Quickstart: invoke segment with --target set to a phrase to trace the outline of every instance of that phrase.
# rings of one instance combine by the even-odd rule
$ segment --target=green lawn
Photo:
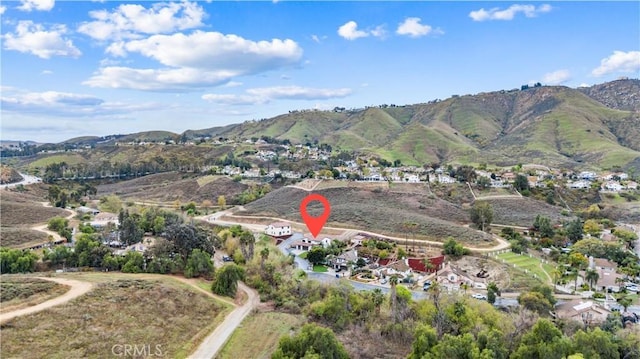
[[[549,264],[542,264],[543,269],[540,267],[541,261],[538,257],[530,257],[527,255],[521,255],[511,252],[499,254],[498,253],[497,258],[500,259],[505,260],[508,264],[513,265],[520,269],[525,270],[536,275],[540,279],[544,282],[548,282],[552,272],[553,266]],[[549,277],[545,275],[549,273]]]
[[[322,265],[314,265],[313,267],[313,271],[316,272],[327,272],[328,270],[328,268],[326,266]]]
[[[308,252],[304,252],[300,254],[299,257],[303,259],[307,259]]]

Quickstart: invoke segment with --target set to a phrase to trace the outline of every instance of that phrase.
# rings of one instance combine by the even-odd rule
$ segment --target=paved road
[[[228,340],[232,334],[245,318],[259,303],[260,299],[256,291],[250,288],[243,283],[239,281],[238,288],[246,293],[248,297],[247,301],[242,306],[238,307],[228,314],[222,323],[208,336],[204,340],[196,350],[189,358],[196,359],[209,359],[214,358]]]
[[[21,184],[24,185],[28,185],[42,182],[42,179],[38,177],[29,175],[22,173],[18,173],[23,177],[23,181],[13,183],[5,184],[0,185],[0,189],[15,187]]]
[[[16,317],[34,313],[65,303],[82,295],[88,292],[92,289],[93,285],[92,283],[75,280],[61,278],[39,277],[35,277],[39,279],[50,281],[69,286],[72,288],[69,291],[62,295],[34,306],[0,314],[0,323],[3,323]]]

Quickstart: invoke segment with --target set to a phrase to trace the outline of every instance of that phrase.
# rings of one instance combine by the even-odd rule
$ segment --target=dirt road
[[[258,293],[241,282],[238,282],[238,288],[246,293],[248,297],[247,301],[243,305],[238,307],[231,312],[219,326],[208,336],[204,340],[196,350],[189,358],[196,359],[210,359],[215,357],[218,352],[219,352],[235,330],[249,313],[259,304],[259,298]]]
[[[47,229],[48,225],[49,224],[41,224],[43,225],[39,225],[32,227],[31,228],[31,229],[45,233],[53,237],[55,242],[56,241],[61,241],[65,240],[58,233],[51,231]],[[68,209],[63,209],[68,212],[69,212],[69,215],[65,219],[70,220],[77,214],[73,211]],[[51,204],[47,202],[41,202],[44,207],[51,207]],[[42,242],[45,243],[49,243],[47,242]]]
[[[82,295],[88,292],[92,289],[93,285],[92,283],[60,278],[37,277],[35,278],[54,282],[72,287],[69,291],[62,295],[34,306],[0,314],[0,324],[1,324],[16,317],[34,313],[65,303]]]

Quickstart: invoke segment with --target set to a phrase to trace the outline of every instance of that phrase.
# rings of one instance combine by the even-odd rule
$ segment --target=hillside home
[[[603,323],[611,312],[611,311],[605,308],[601,305],[592,301],[573,300],[561,304],[556,307],[554,315],[556,318],[573,320],[581,322],[588,326]]]
[[[440,183],[448,184],[452,184],[456,182],[457,181],[453,178],[447,175],[443,174],[439,174],[437,177],[437,181]]]
[[[273,237],[284,237],[292,235],[292,229],[290,224],[286,222],[274,222],[266,227],[265,231],[265,235],[266,234]]]
[[[618,192],[622,190],[624,188],[623,187],[619,182],[615,181],[607,181],[602,185],[602,189],[606,191],[614,192]]]
[[[322,245],[322,244],[320,240],[312,239],[305,237],[301,239],[303,240],[297,241],[291,244],[291,248],[298,250],[300,250],[307,251],[316,246],[318,246]]]
[[[595,172],[587,171],[582,171],[578,176],[578,178],[589,181],[593,181],[593,180],[597,179],[597,175]]]
[[[101,213],[96,214],[93,220],[89,223],[92,227],[97,229],[106,227],[109,223],[113,223],[116,227],[120,225],[118,215],[113,213],[103,212],[99,212]]]
[[[349,267],[357,262],[358,258],[358,253],[356,249],[352,249],[339,255],[334,257],[329,260],[329,264],[336,270],[341,268],[344,269],[349,269]]]
[[[351,245],[355,247],[357,246],[361,246],[366,237],[365,237],[361,235],[357,235],[353,237],[352,237],[350,241]]]
[[[618,266],[616,262],[611,261],[604,258],[595,258],[591,255],[589,258],[589,268],[592,269],[601,270],[605,272],[614,273],[617,271]]]
[[[626,183],[625,188],[628,190],[637,190],[638,188],[638,183],[637,183],[633,181],[630,181]]]
[[[403,182],[414,183],[419,183],[420,181],[419,176],[414,174],[410,174],[412,175],[405,175],[403,180],[405,181]]]
[[[413,272],[411,268],[408,264],[407,259],[401,259],[387,264],[374,271],[374,274],[379,277],[385,278],[391,276],[396,276],[400,279],[406,278],[410,276]]]
[[[76,208],[76,211],[81,214],[87,214],[96,215],[101,212],[99,210],[84,206],[79,206],[81,207]]]
[[[567,187],[574,189],[586,189],[590,188],[591,184],[590,182],[583,180],[579,180],[577,181],[571,182],[567,184]]]
[[[437,274],[436,281],[444,288],[449,292],[453,292],[461,290],[463,284],[467,285],[469,289],[475,288],[480,289],[486,289],[486,283],[483,282],[482,279],[478,278],[478,282],[457,268],[450,265],[447,265],[441,272]]]

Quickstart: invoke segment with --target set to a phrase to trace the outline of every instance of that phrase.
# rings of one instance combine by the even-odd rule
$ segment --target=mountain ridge
[[[102,137],[81,137],[82,141],[66,140],[65,144],[99,142],[107,144],[117,141],[145,141],[190,140],[202,138],[248,138],[266,136],[298,143],[325,143],[342,150],[355,150],[380,156],[391,160],[398,159],[408,164],[420,164],[449,162],[506,165],[531,162],[546,163],[551,166],[576,167],[640,167],[640,79],[621,79],[584,88],[575,89],[564,86],[535,86],[516,90],[485,92],[402,106],[388,105],[372,106],[361,109],[336,108],[331,111],[308,110],[304,111],[291,111],[271,118],[197,130],[188,130],[180,134],[167,131],[149,131],[133,134]]]

